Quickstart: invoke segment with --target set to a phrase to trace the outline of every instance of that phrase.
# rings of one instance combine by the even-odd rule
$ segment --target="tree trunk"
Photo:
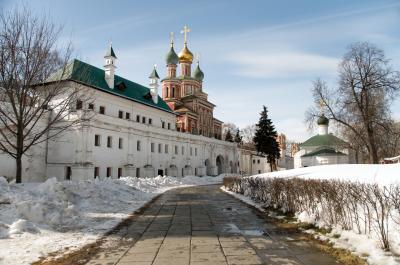
[[[16,183],[21,183],[22,179],[22,155],[16,158]]]
[[[372,129],[368,128],[367,129],[368,143],[369,149],[368,147],[370,163],[374,164],[378,164],[379,162],[376,145]]]

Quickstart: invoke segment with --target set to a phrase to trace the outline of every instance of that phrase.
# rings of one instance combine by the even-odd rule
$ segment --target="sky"
[[[188,35],[188,47],[195,54],[200,54],[200,65],[205,75],[203,89],[209,96],[209,100],[217,105],[213,116],[225,122],[232,122],[241,128],[257,122],[263,105],[267,106],[270,116],[278,131],[285,134],[289,140],[302,142],[315,132],[310,131],[304,122],[306,110],[313,104],[311,89],[313,80],[320,78],[326,80],[331,87],[337,85],[337,67],[348,46],[354,42],[369,41],[384,50],[394,69],[400,70],[400,1],[370,0],[295,1],[243,0],[154,1],[52,0],[23,1],[38,15],[46,15],[56,24],[64,26],[59,43],[72,42],[75,57],[102,68],[106,49],[111,41],[118,58],[117,63],[117,74],[143,85],[149,84],[148,77],[155,63],[161,77],[165,77],[165,56],[169,49],[169,33],[175,32],[175,49],[178,53],[183,45],[183,36],[179,33],[185,24],[192,30]],[[0,0],[0,9],[8,10],[22,1]],[[393,116],[400,120],[400,99],[392,105]]]

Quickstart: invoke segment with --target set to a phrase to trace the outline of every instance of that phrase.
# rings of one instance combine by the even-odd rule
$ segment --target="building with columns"
[[[176,125],[177,131],[183,132],[221,139],[222,131],[222,122],[214,117],[213,112],[215,105],[208,100],[208,96],[203,89],[204,74],[200,68],[199,60],[197,60],[195,68],[192,74],[193,53],[188,49],[187,34],[190,30],[185,26],[183,31],[184,35],[184,45],[182,50],[177,55],[174,49],[173,37],[171,36],[170,50],[167,54],[166,59],[167,76],[161,81],[162,85],[162,98],[177,116]],[[178,63],[180,70],[178,72]]]

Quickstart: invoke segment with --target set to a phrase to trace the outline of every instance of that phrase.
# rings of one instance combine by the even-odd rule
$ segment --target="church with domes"
[[[184,45],[182,50],[177,54],[174,49],[173,35],[171,36],[170,49],[166,57],[167,76],[161,80],[162,86],[162,98],[177,116],[176,129],[181,132],[186,132],[214,138],[221,139],[222,131],[222,121],[215,118],[213,113],[215,105],[208,100],[208,94],[204,92],[203,88],[204,74],[200,67],[199,59],[197,59],[194,71],[192,73],[192,66],[194,57],[192,52],[188,49],[187,34],[190,30],[185,26],[183,30],[184,36]]]
[[[318,134],[310,138],[298,146],[300,149],[294,156],[294,167],[296,168],[314,166],[332,164],[343,164],[354,163],[353,155],[346,142],[332,134],[328,132],[329,124],[329,119],[323,114],[317,119],[318,130]]]

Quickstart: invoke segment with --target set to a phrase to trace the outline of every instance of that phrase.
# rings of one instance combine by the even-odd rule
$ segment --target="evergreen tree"
[[[274,126],[272,122],[268,117],[268,113],[267,108],[263,105],[263,110],[260,114],[260,118],[257,127],[253,141],[254,141],[256,148],[257,152],[267,157],[267,161],[270,163],[271,171],[273,171],[273,166],[276,162],[276,160],[280,158],[280,150],[279,145],[277,141],[277,133]]]
[[[229,129],[228,129],[225,136],[225,141],[232,142],[233,142],[233,138],[231,133]]]
[[[236,134],[234,138],[234,142],[238,143],[242,143],[242,136],[240,136],[239,128],[238,130],[237,128]]]

